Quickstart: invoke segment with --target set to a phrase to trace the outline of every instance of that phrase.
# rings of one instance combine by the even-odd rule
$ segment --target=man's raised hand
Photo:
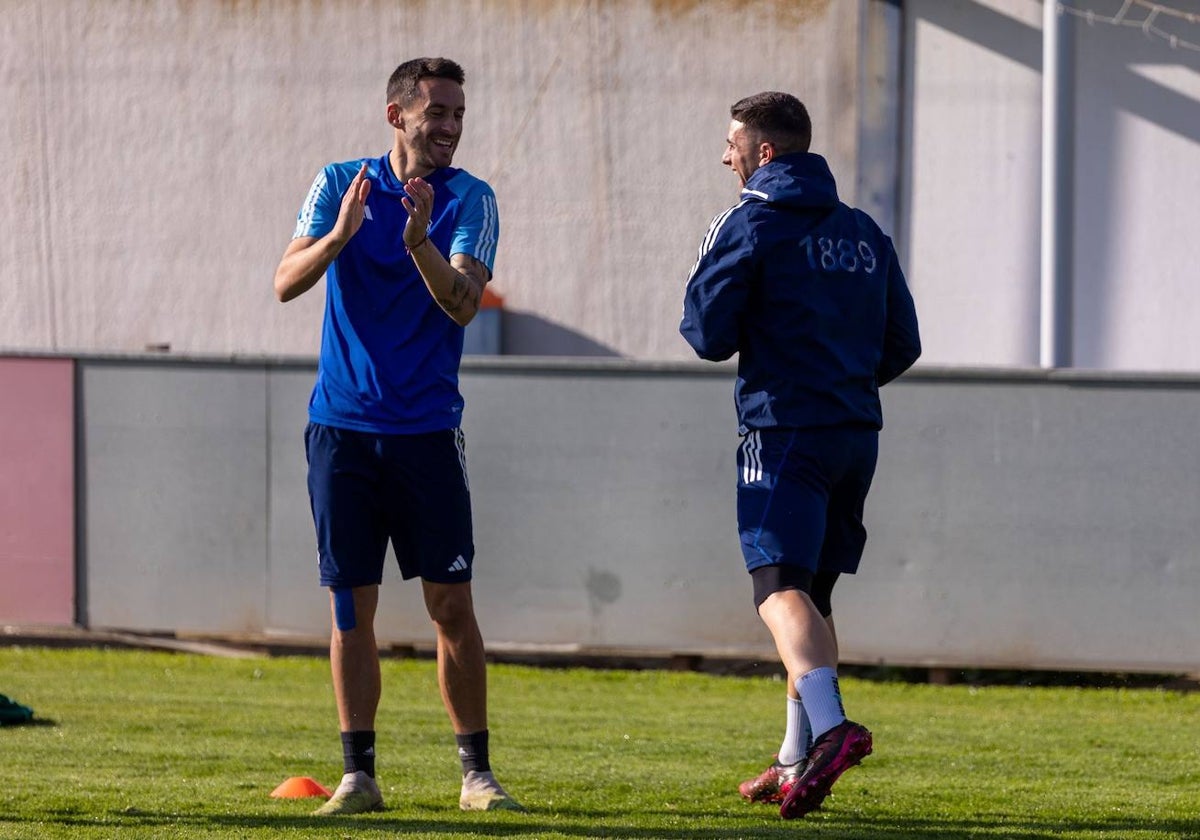
[[[433,205],[434,191],[432,186],[422,178],[411,178],[404,185],[404,189],[407,194],[401,201],[409,217],[403,236],[406,247],[415,248],[425,240],[430,222]]]
[[[347,188],[342,199],[335,228],[339,238],[344,242],[349,240],[361,227],[365,213],[366,200],[371,188],[371,182],[366,178],[367,165],[364,163]]]

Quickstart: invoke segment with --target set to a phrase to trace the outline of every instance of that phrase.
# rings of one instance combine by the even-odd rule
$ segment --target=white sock
[[[780,764],[788,765],[797,763],[806,757],[812,738],[811,728],[802,702],[797,698],[787,697],[787,723],[784,738],[778,754],[778,760]]]
[[[821,667],[808,672],[796,680],[796,686],[809,719],[814,739],[820,738],[823,734],[846,720],[838,685],[836,669],[828,667]]]

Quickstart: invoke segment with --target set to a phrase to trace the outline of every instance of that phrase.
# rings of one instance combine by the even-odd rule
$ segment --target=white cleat
[[[459,804],[461,809],[467,811],[489,811],[502,810],[522,812],[527,811],[502,788],[490,771],[468,771],[463,778]]]
[[[382,796],[375,780],[362,771],[344,774],[340,783],[329,800],[313,813],[324,816],[349,815],[383,810]]]

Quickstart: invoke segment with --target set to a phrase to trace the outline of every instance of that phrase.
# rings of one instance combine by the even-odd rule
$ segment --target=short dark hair
[[[779,154],[807,152],[811,144],[812,128],[810,117],[803,103],[793,95],[775,91],[767,91],[743,98],[730,107],[731,117],[756,132],[765,140],[777,145]]]
[[[424,57],[407,61],[398,66],[389,78],[387,89],[387,104],[394,102],[406,107],[418,98],[418,83],[423,78],[441,78],[453,80],[460,85],[464,83],[465,75],[461,65],[449,59],[440,57],[434,58]]]

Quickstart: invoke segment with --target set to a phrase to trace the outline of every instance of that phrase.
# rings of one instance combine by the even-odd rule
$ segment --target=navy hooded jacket
[[[777,428],[883,428],[878,388],[907,370],[921,353],[915,307],[890,239],[866,213],[839,202],[833,176],[821,155],[804,153],[779,156],[754,172],[741,192],[741,202],[713,219],[688,279],[680,332],[701,358],[718,362],[739,353],[735,398],[740,432]]]

